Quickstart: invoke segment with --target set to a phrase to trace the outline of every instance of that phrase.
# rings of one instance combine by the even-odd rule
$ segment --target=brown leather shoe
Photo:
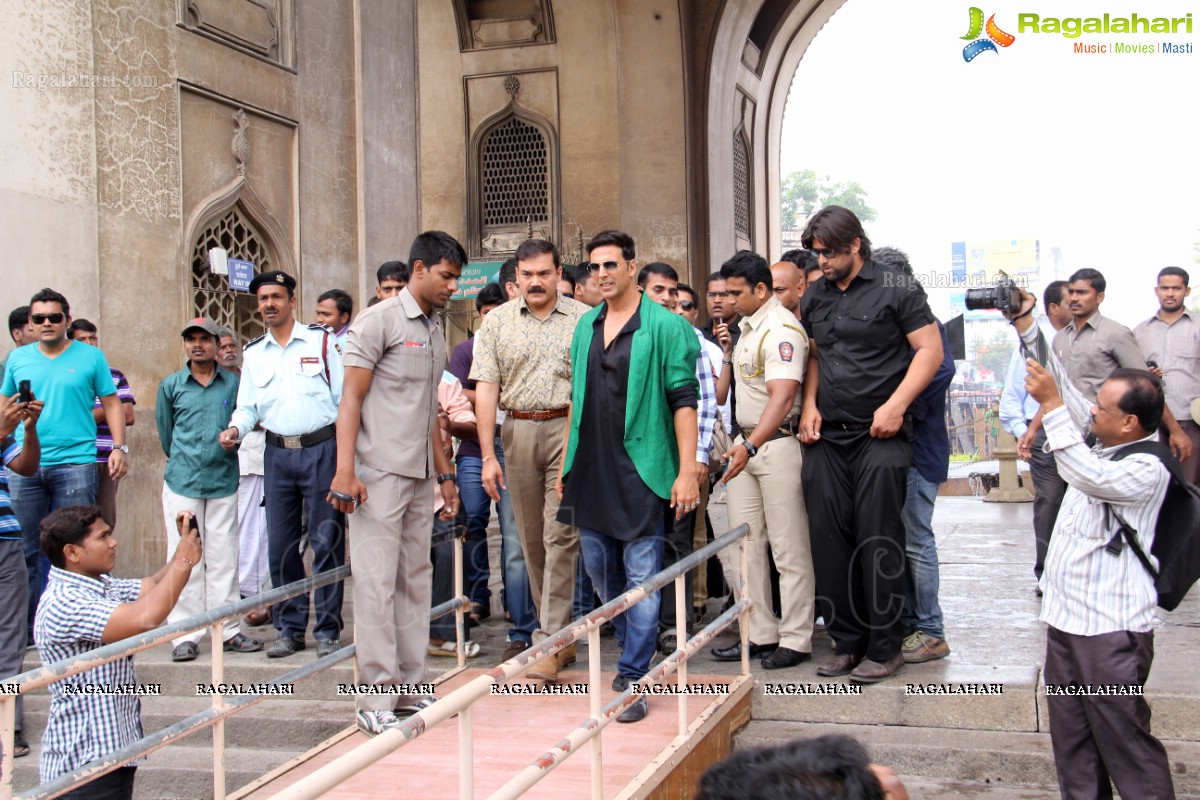
[[[886,661],[881,662],[865,659],[851,672],[850,677],[851,682],[863,684],[877,683],[895,674],[905,663],[903,653],[899,653]]]
[[[527,678],[544,681],[548,684],[552,684],[557,683],[559,664],[557,655],[553,655],[545,658],[538,662],[524,674]]]
[[[835,677],[850,674],[859,664],[863,660],[863,656],[851,654],[838,654],[831,659],[820,666],[817,670],[817,674],[824,677]]]
[[[558,654],[558,666],[560,670],[564,669],[576,663],[577,659],[577,650],[576,643],[572,643]]]

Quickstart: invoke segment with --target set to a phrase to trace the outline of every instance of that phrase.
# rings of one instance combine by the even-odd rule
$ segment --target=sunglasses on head
[[[692,311],[697,307],[695,302],[688,300],[681,300],[679,303],[680,308],[685,311]]]
[[[53,324],[59,324],[63,322],[65,318],[65,313],[60,313],[40,314],[31,314],[30,318],[33,324],[40,325],[48,321]]]

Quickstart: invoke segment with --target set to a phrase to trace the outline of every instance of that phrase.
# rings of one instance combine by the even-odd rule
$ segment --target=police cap
[[[276,270],[261,273],[255,276],[249,283],[249,291],[256,294],[259,287],[265,284],[281,285],[287,288],[289,295],[295,292],[296,282],[294,278],[286,273],[281,271]]]

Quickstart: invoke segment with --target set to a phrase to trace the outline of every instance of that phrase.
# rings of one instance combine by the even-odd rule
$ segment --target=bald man
[[[783,306],[795,317],[799,319],[801,298],[806,288],[805,276],[797,265],[789,261],[781,261],[774,264],[770,268],[772,277],[774,294]]]

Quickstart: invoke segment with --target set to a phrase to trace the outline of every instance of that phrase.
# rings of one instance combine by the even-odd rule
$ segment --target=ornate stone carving
[[[235,130],[231,144],[231,149],[237,162],[237,169],[240,176],[245,177],[249,158],[249,145],[247,136],[248,126],[247,117],[244,110],[239,108],[234,112]]]

